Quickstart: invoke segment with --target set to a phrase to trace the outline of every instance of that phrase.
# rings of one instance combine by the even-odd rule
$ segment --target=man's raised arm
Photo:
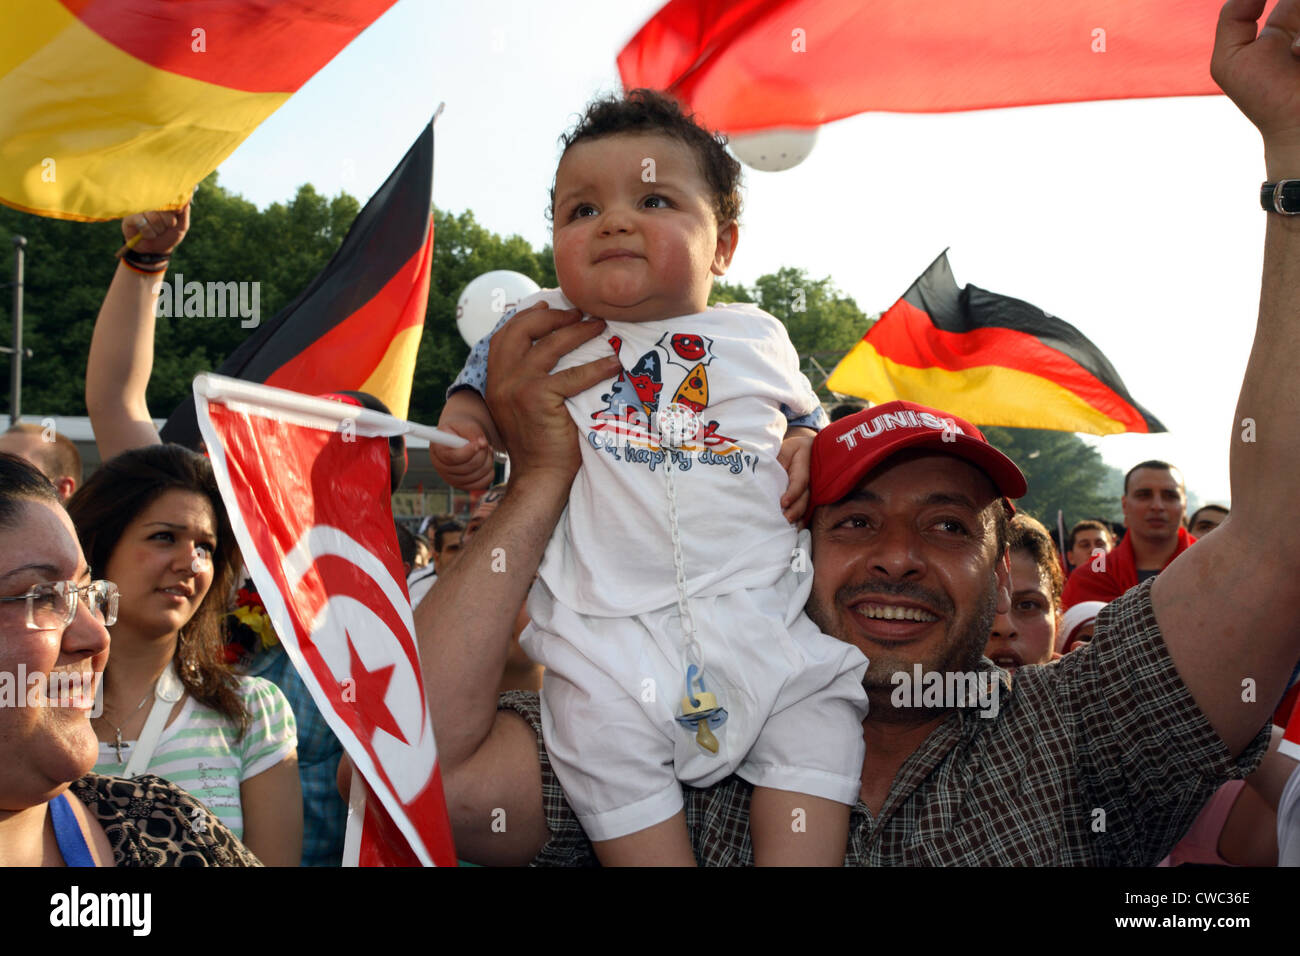
[[[1287,556],[1294,548],[1294,524],[1300,488],[1300,218],[1260,212],[1267,220],[1260,308],[1253,345],[1236,412],[1230,452],[1232,511],[1221,527],[1185,552],[1155,580],[1152,599],[1158,622],[1178,672],[1209,721],[1234,755],[1240,753],[1267,721],[1300,654],[1300,632],[1295,617],[1300,604],[1300,579]],[[1300,56],[1294,43],[1300,35],[1300,0],[1281,0],[1257,35],[1256,24],[1266,0],[1230,0],[1222,9],[1211,68],[1215,80],[1262,133],[1268,181],[1300,177]],[[1255,183],[1242,183],[1243,202],[1253,201]],[[1225,335],[1240,334],[1230,321],[1222,328]]]
[[[615,357],[549,375],[558,358],[600,333],[603,322],[580,322],[578,312],[539,308],[522,311],[492,339],[486,400],[511,456],[512,475],[507,495],[414,612],[423,675],[435,730],[441,772],[458,853],[470,861],[501,865],[527,863],[549,839],[542,804],[541,774],[534,731],[516,714],[497,711],[497,689],[509,651],[514,621],[531,585],[550,536],[563,509],[580,460],[576,433],[563,400],[609,376]],[[506,828],[492,827],[505,812]]]

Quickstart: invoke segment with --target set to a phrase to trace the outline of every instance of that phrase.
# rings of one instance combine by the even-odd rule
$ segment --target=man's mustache
[[[836,594],[837,602],[843,605],[863,597],[904,598],[927,606],[942,616],[951,617],[954,611],[954,604],[944,593],[930,590],[912,582],[883,579],[875,579],[859,584],[847,585],[839,589]]]

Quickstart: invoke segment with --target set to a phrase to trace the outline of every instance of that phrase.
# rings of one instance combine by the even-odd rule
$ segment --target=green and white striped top
[[[176,720],[164,729],[146,771],[176,784],[201,802],[241,840],[243,836],[243,818],[239,784],[278,764],[296,749],[296,726],[293,713],[280,689],[264,678],[244,677],[239,678],[239,691],[252,719],[244,738],[236,740],[236,727],[226,718],[188,695]],[[99,759],[93,770],[100,775],[121,776],[136,744],[135,740],[123,745],[121,762],[114,745],[101,742]]]

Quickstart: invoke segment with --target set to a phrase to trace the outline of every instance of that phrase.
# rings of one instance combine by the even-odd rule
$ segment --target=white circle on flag
[[[367,605],[387,600],[407,631],[406,640],[414,647],[414,626],[410,604],[401,588],[381,560],[341,529],[319,524],[306,532],[286,555],[282,565],[290,589],[294,589],[312,566],[328,555],[353,562],[375,588],[366,595],[333,594],[307,625],[311,640],[338,685],[357,687],[359,676],[352,673],[352,653],[368,673],[393,666],[382,703],[405,741],[377,726],[369,741],[361,741],[373,752],[401,803],[410,803],[427,786],[436,762],[436,747],[421,686],[403,643],[380,615]]]

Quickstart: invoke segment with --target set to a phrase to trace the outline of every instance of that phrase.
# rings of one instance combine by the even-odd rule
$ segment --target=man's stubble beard
[[[954,614],[947,635],[934,660],[918,660],[907,652],[891,653],[878,649],[868,655],[869,665],[862,682],[870,701],[869,719],[886,723],[917,723],[930,720],[949,708],[894,707],[890,699],[897,685],[892,680],[894,673],[903,672],[912,677],[915,664],[920,663],[924,673],[976,672],[991,634],[997,611],[997,579],[991,573],[989,584],[968,620],[964,622]],[[837,625],[838,619],[820,605],[815,590],[810,596],[805,610],[811,620],[825,633],[847,643],[852,643]],[[846,588],[836,595],[836,610],[842,607],[842,600],[860,589]]]

